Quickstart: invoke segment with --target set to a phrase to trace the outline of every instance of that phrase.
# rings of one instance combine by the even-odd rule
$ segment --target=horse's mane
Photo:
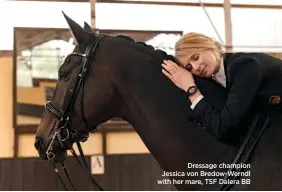
[[[166,52],[159,49],[155,49],[153,46],[149,45],[144,42],[136,42],[135,40],[128,36],[122,35],[117,35],[119,36],[115,36],[115,37],[124,39],[129,41],[135,44],[141,50],[149,54],[154,57],[156,57],[160,59],[164,59],[175,61],[175,59],[172,55],[168,55]]]

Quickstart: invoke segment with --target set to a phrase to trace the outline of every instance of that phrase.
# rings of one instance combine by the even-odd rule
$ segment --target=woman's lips
[[[206,65],[202,70],[200,74],[201,75],[203,75],[205,71]]]

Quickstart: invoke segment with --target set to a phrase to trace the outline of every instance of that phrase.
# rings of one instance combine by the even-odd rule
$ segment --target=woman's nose
[[[196,71],[200,71],[200,65],[197,64],[193,62],[191,62],[192,68]]]

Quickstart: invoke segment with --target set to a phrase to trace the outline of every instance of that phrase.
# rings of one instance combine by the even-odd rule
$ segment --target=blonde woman
[[[164,61],[162,71],[174,84],[188,94],[188,99],[193,114],[192,118],[202,125],[219,139],[224,139],[232,129],[236,129],[236,127],[246,114],[249,109],[252,105],[260,105],[263,107],[272,105],[276,107],[280,105],[280,96],[282,96],[282,60],[262,53],[224,53],[221,44],[211,38],[199,33],[189,33],[182,36],[176,44],[175,49],[175,58],[177,63],[170,61]],[[222,110],[220,111],[214,108],[204,97],[196,85],[192,74],[205,78],[211,78],[228,90],[228,98]]]

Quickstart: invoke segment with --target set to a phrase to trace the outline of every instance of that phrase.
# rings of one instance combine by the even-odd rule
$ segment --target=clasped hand
[[[163,67],[162,71],[175,85],[181,89],[186,92],[190,86],[196,85],[195,84],[194,79],[192,73],[185,69],[179,66],[175,63],[172,61],[168,60],[164,60],[162,66]]]

